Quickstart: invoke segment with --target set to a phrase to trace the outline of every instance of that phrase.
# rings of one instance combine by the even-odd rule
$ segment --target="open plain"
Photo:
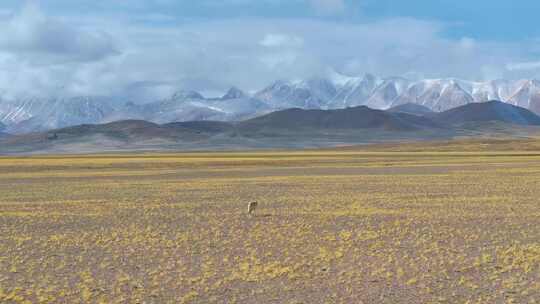
[[[540,303],[540,145],[536,142],[466,142],[377,146],[325,150],[209,153],[78,155],[17,157],[0,157],[0,303],[526,303]],[[258,208],[252,216],[247,214],[248,202],[258,201]]]

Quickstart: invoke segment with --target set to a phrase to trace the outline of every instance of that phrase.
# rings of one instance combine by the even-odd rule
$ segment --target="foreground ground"
[[[514,151],[484,152],[486,145],[479,143],[460,143],[451,145],[409,146],[410,150],[425,152],[377,152],[375,147],[363,152],[354,149],[266,153],[179,154],[8,158],[0,158],[0,303],[540,303],[540,151],[521,152],[510,144]],[[256,200],[261,204],[255,216],[246,216],[247,203]],[[476,150],[480,152],[455,152],[451,150]]]

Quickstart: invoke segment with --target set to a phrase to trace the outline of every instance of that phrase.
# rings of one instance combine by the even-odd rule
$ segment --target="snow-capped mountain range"
[[[327,78],[315,78],[299,81],[277,81],[260,91],[250,95],[237,88],[232,88],[221,98],[206,98],[197,92],[189,91],[179,91],[169,98],[145,104],[136,104],[122,98],[100,97],[44,98],[29,97],[12,100],[0,99],[0,126],[5,125],[5,131],[12,133],[24,133],[65,127],[74,125],[104,123],[118,120],[139,119],[160,123],[179,121],[210,120],[232,121],[247,119],[277,110],[289,108],[320,109],[337,109],[363,105],[376,109],[386,109],[408,103],[422,105],[436,112],[440,112],[471,103],[498,100],[528,109],[540,115],[540,80],[498,80],[483,82],[475,82],[449,78],[412,81],[400,77],[380,78],[369,74],[362,77],[351,77],[335,74]]]

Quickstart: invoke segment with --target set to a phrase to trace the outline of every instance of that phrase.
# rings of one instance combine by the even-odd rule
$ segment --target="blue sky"
[[[455,37],[466,36],[478,39],[497,40],[516,40],[527,39],[540,34],[540,29],[537,25],[537,13],[540,9],[540,2],[532,0],[511,1],[505,0],[476,0],[472,1],[456,0],[420,0],[410,1],[378,0],[372,1],[365,8],[366,14],[378,18],[408,16],[420,19],[435,20],[449,24],[448,35]]]
[[[498,78],[531,78],[540,76],[540,27],[536,25],[536,12],[540,11],[540,1],[470,0],[238,0],[92,0],[43,0],[25,1],[4,0],[0,4],[0,91],[13,96],[22,92],[34,94],[130,94],[147,98],[156,98],[183,87],[212,92],[222,91],[232,85],[255,91],[275,79],[298,79],[313,76],[324,76],[331,71],[353,76],[369,73],[385,76],[426,77],[430,78],[455,77],[476,80],[486,80]]]
[[[193,1],[189,0],[165,1],[93,1],[41,0],[43,9],[54,14],[80,14],[83,10],[97,14],[104,12],[111,14],[117,13],[138,15],[151,14],[160,14],[181,20],[198,19],[216,19],[249,17],[272,18],[317,18],[360,23],[384,18],[407,17],[444,22],[452,25],[447,32],[450,36],[457,37],[465,35],[479,39],[514,40],[540,36],[540,29],[537,25],[537,13],[540,9],[540,2],[533,0],[510,1],[506,0],[417,0],[407,1],[385,0],[374,0],[310,1],[314,3],[329,3],[327,7],[345,7],[344,11],[339,9],[330,14],[322,14],[317,9],[317,4],[310,4],[308,0],[205,0]],[[4,0],[0,7],[9,10],[15,10],[25,5],[24,1]],[[332,3],[344,3],[334,5]]]

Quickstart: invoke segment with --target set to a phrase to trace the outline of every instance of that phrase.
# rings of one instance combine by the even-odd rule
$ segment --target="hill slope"
[[[432,118],[437,121],[453,125],[474,122],[501,122],[518,125],[523,125],[527,126],[540,125],[540,117],[529,110],[498,101],[488,101],[490,102],[476,103],[472,103],[453,109],[434,115]]]
[[[209,134],[225,132],[230,131],[233,129],[234,124],[226,122],[214,121],[190,121],[186,122],[178,122],[170,123],[162,125],[162,127],[172,130],[187,130],[198,133],[209,133]]]
[[[377,129],[389,131],[411,131],[429,128],[439,128],[438,124],[427,118],[417,116],[404,113],[396,113],[379,110],[374,110],[364,106],[343,109],[331,110],[305,110],[296,108],[276,112],[239,123],[239,128],[243,130],[280,129],[285,129],[290,131],[301,130],[343,130],[366,129]]]
[[[82,125],[55,130],[48,132],[47,138],[50,140],[61,140],[73,138],[79,139],[92,136],[100,135],[112,139],[130,142],[157,139],[165,139],[174,141],[181,140],[200,140],[217,133],[225,132],[232,128],[231,124],[222,122],[204,121],[182,122],[165,124],[161,125],[146,121],[140,120],[126,120],[98,125]]]
[[[412,103],[405,103],[407,104],[402,104],[388,109],[389,112],[394,112],[405,113],[420,116],[424,116],[424,115],[433,113],[433,111],[427,107],[418,104]]]

